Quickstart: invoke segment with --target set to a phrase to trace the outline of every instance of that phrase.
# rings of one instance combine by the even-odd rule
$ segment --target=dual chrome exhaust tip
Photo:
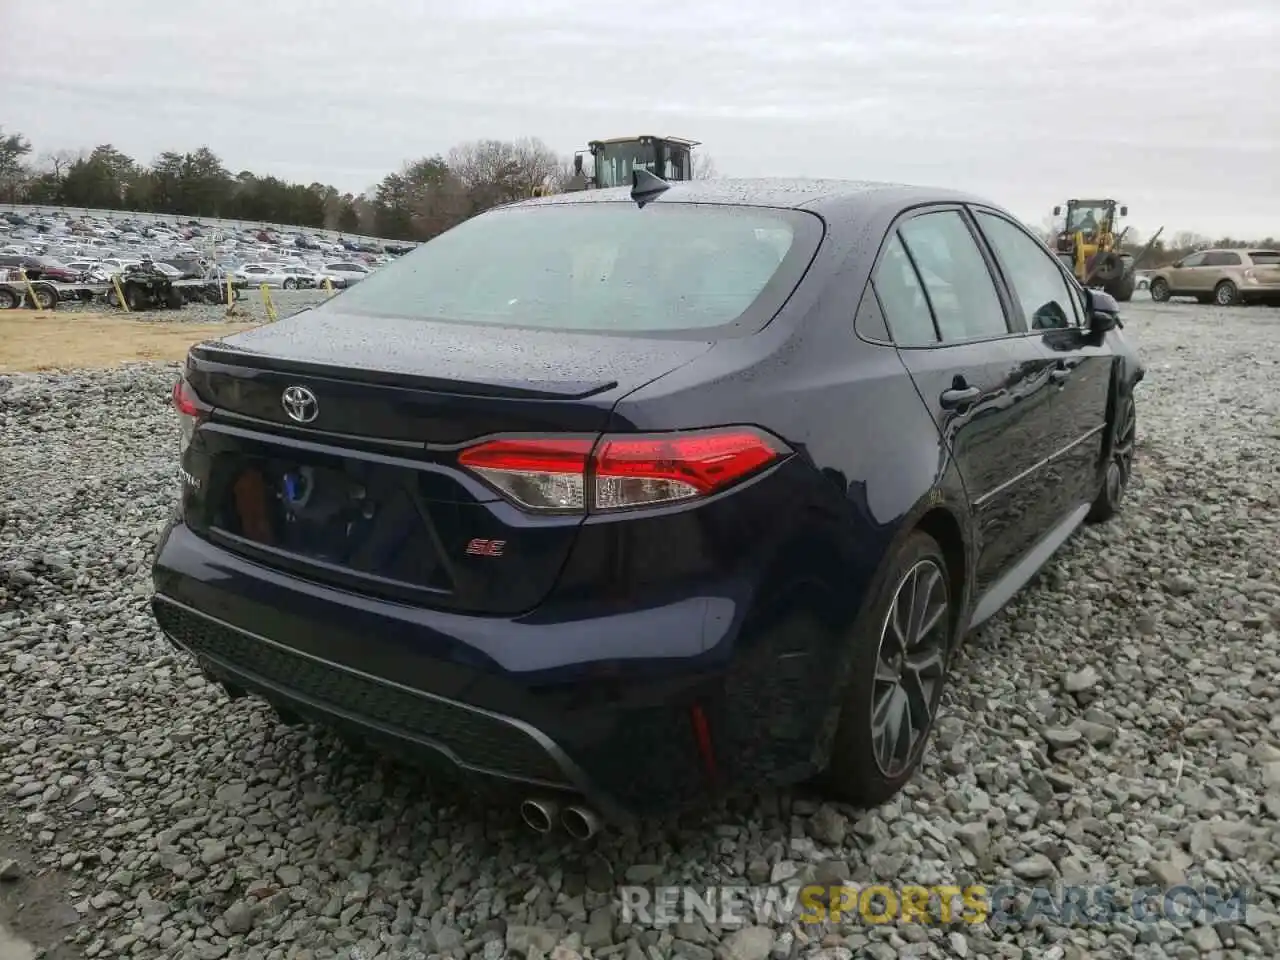
[[[602,825],[602,821],[596,812],[587,807],[579,805],[570,805],[563,808],[554,800],[530,798],[523,801],[520,806],[521,817],[529,828],[540,834],[549,834],[559,824],[574,840],[587,841],[598,833]]]

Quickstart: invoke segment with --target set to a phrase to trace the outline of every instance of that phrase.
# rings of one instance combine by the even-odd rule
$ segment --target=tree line
[[[108,143],[86,150],[35,154],[28,138],[0,129],[0,201],[278,223],[404,240],[425,240],[492,206],[562,188],[572,174],[571,161],[535,138],[511,141],[481,140],[459,145],[444,155],[429,156],[408,163],[360,195],[321,183],[300,184],[246,170],[234,174],[207,145],[189,152],[165,151],[149,163],[140,162]]]
[[[572,176],[571,158],[559,155],[539,139],[471,141],[439,154],[411,161],[359,195],[317,182],[305,185],[247,171],[232,173],[207,145],[190,152],[165,151],[149,163],[142,163],[107,143],[88,150],[35,154],[29,139],[0,129],[0,199],[6,201],[278,223],[404,240],[423,241],[492,206],[531,196],[537,190],[557,192]],[[1181,231],[1163,233],[1141,265],[1145,267],[1163,265],[1206,247],[1280,247],[1276,237],[1246,240]],[[1122,246],[1135,256],[1146,245],[1130,230]],[[695,177],[712,176],[713,166],[704,155],[695,166]],[[1041,229],[1052,237],[1050,223],[1044,222]]]

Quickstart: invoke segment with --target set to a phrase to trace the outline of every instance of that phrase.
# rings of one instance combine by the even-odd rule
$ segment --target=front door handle
[[[1060,384],[1064,383],[1069,377],[1071,373],[1070,368],[1060,368],[1050,371],[1050,379],[1053,383]]]
[[[976,401],[981,395],[981,391],[978,387],[950,388],[941,394],[940,403],[944,409],[953,409],[969,405]]]

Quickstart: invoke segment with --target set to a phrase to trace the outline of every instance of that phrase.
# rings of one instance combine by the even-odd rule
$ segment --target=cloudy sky
[[[1280,235],[1280,0],[691,0],[676,4],[587,0],[252,0],[40,0],[30,3],[0,1],[0,35],[27,37],[0,59],[0,124],[29,136],[38,152],[110,142],[138,158],[209,144],[230,167],[361,191],[404,162],[474,138],[536,136],[567,155],[592,138],[651,132],[699,139],[721,175],[852,177],[954,186],[988,195],[1035,225],[1068,196],[1109,195],[1128,204],[1135,229],[1187,230],[1243,236]]]

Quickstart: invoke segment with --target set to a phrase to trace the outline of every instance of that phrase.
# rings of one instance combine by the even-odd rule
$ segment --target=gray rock
[[[247,933],[253,928],[255,918],[253,910],[247,903],[242,901],[234,904],[223,913],[223,921],[227,929],[231,934],[240,935]]]
[[[628,884],[643,885],[652,883],[662,876],[663,868],[657,864],[636,864],[627,868],[624,875]]]
[[[555,932],[540,927],[530,926],[509,925],[506,930],[505,939],[507,949],[517,956],[528,957],[531,950],[541,954],[549,953],[557,944],[559,937]]]
[[[1035,854],[1013,863],[1011,870],[1016,877],[1023,880],[1039,880],[1048,878],[1054,875],[1055,867],[1049,858],[1041,854]]]
[[[1049,727],[1042,730],[1042,735],[1051,748],[1063,748],[1078,745],[1083,738],[1081,731],[1072,727]]]
[[[715,952],[718,960],[767,960],[774,946],[776,935],[771,928],[759,926],[750,926],[736,930],[723,940],[720,946]]]
[[[830,806],[825,804],[820,806],[809,822],[809,832],[817,840],[825,844],[835,847],[839,847],[844,843],[848,827],[848,818]]]
[[[1086,665],[1082,669],[1067,674],[1063,681],[1063,687],[1066,692],[1076,694],[1092,689],[1100,682],[1101,678],[1099,674],[1092,665]]]

